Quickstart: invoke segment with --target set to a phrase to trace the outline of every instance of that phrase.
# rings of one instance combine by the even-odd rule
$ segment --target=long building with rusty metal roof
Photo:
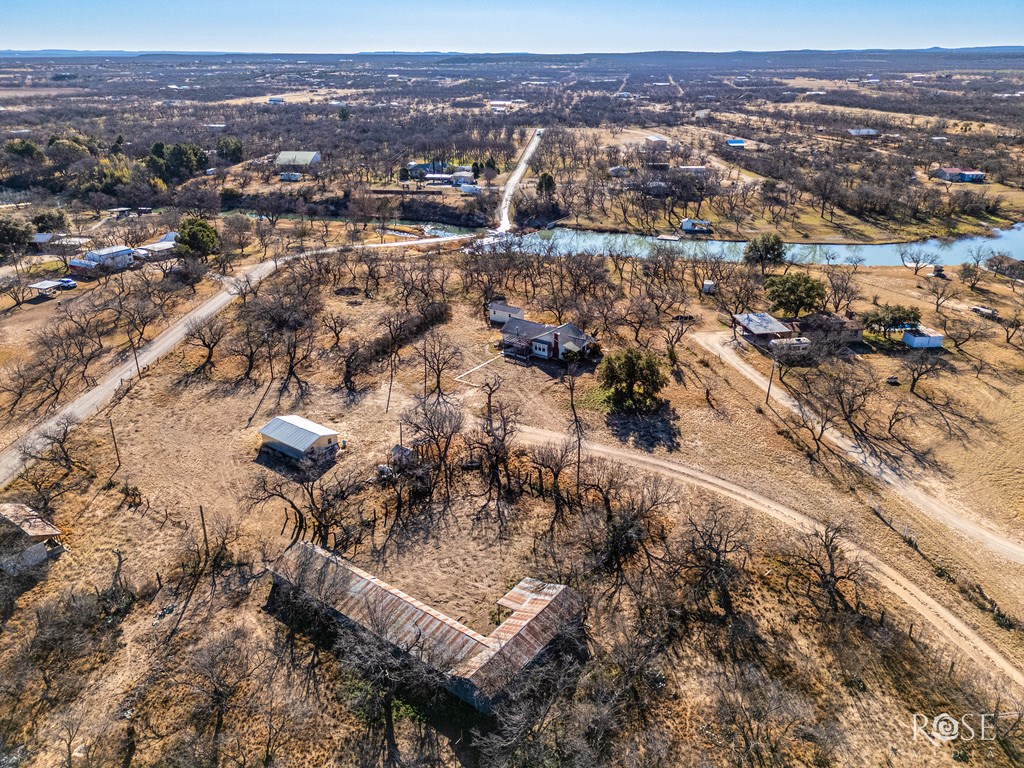
[[[475,707],[487,712],[511,682],[542,654],[556,637],[579,622],[582,612],[582,597],[566,585],[551,584],[528,578],[521,581],[497,603],[513,612],[489,636],[482,635],[355,566],[344,559],[310,543],[301,541],[288,549],[271,567],[276,587],[285,586],[313,599],[324,609],[359,626],[403,652],[409,654],[445,674],[451,691]]]

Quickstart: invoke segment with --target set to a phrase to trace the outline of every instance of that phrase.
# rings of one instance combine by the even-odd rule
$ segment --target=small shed
[[[648,150],[655,151],[663,151],[668,149],[669,141],[667,137],[659,134],[653,134],[646,137],[645,144]]]
[[[525,319],[525,314],[522,308],[509,305],[501,301],[491,301],[488,306],[489,319],[491,323],[503,324],[512,318]]]
[[[734,148],[744,148],[746,143],[744,139],[729,139],[725,141],[727,147]]]
[[[37,565],[49,558],[57,555],[64,551],[59,541],[61,531],[42,517],[28,506],[20,504],[5,503],[0,505],[0,570],[12,575]]]
[[[337,449],[339,433],[331,428],[321,425],[297,415],[285,415],[274,418],[260,430],[264,448],[268,448],[294,459],[300,460],[305,458],[315,451]]]
[[[906,329],[903,334],[902,341],[906,346],[916,349],[935,349],[942,348],[944,338],[943,334],[935,330],[920,325],[916,328]]]
[[[713,230],[712,225],[710,221],[701,219],[685,218],[680,223],[680,230],[687,234],[711,234]]]

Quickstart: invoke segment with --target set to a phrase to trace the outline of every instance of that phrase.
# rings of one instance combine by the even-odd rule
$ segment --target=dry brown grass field
[[[177,727],[190,713],[176,681],[186,675],[190,654],[221,633],[242,632],[250,648],[271,648],[286,641],[284,626],[264,610],[268,586],[263,569],[290,541],[281,504],[252,508],[246,499],[259,473],[279,470],[258,460],[258,428],[276,414],[297,413],[336,427],[348,444],[336,464],[338,473],[369,478],[399,438],[399,418],[421,392],[424,374],[407,346],[392,387],[381,369],[366,377],[355,396],[341,388],[337,360],[321,347],[303,392],[281,390],[262,365],[253,381],[240,381],[237,363],[220,357],[212,369],[197,375],[200,351],[183,347],[163,360],[74,437],[76,452],[87,456],[94,479],[61,502],[57,517],[68,549],[38,585],[23,594],[0,639],[0,663],[11,664],[33,631],[32,610],[70,589],[89,591],[109,583],[116,555],[124,561],[121,576],[139,587],[140,598],[121,625],[114,646],[75,662],[75,712],[89,712],[83,723],[121,739],[127,716],[138,729],[134,751],[139,765],[162,765]],[[935,573],[935,562],[955,569],[958,582],[978,582],[1011,616],[1024,617],[1023,570],[968,550],[896,496],[868,483],[835,459],[812,457],[785,417],[761,407],[761,391],[687,339],[665,395],[668,417],[653,425],[610,415],[595,397],[596,377],[584,374],[579,395],[589,439],[681,461],[784,502],[809,516],[844,523],[850,536],[899,569],[1016,662],[1024,664],[1024,645]],[[750,521],[752,578],[738,599],[787,677],[800,672],[803,718],[836,722],[835,765],[951,766],[951,751],[908,741],[908,712],[992,704],[964,699],[964,680],[993,692],[999,685],[888,594],[865,585],[865,613],[889,615],[902,630],[912,627],[919,645],[870,648],[837,626],[834,634],[816,629],[811,616],[793,600],[775,548],[793,534],[770,519],[681,482],[667,523],[684,526],[687,515],[716,506]],[[521,577],[547,575],[535,549],[548,504],[538,498],[523,498],[511,526],[499,527],[485,508],[482,482],[469,474],[444,525],[421,535],[390,540],[384,527],[374,533],[378,553],[370,560],[368,544],[352,553],[355,562],[482,633],[494,627],[494,601]],[[958,443],[924,429],[914,437],[933,452],[942,471],[919,477],[980,515],[1007,526],[1021,507],[1018,449],[1021,395],[1020,354],[994,339],[975,351],[992,357],[996,372],[922,382],[929,391],[954,392],[979,418]],[[462,352],[461,372],[484,366],[447,386],[473,422],[484,404],[478,385],[493,372],[504,378],[500,395],[520,408],[522,425],[565,432],[571,417],[559,367],[512,365],[494,357],[497,334],[464,302],[441,330]],[[361,734],[359,719],[346,705],[352,675],[324,657],[311,681],[285,675],[274,680],[280,691],[302,690],[318,709],[281,747],[281,765],[344,765],[348,740]],[[651,718],[672,736],[679,754],[722,748],[716,705],[722,683],[701,646],[684,644],[672,652],[670,696]],[[251,566],[183,591],[180,565],[204,523],[212,531],[233,530],[232,557]],[[347,340],[373,337],[398,303],[394,297],[341,296],[324,290],[325,310],[345,316]],[[866,300],[913,302],[932,320],[920,283],[907,269],[861,269],[857,278]],[[26,735],[40,767],[56,762],[63,714],[40,704]],[[253,750],[265,735],[259,720],[239,711],[228,714],[227,728],[240,751]],[[875,504],[912,528],[920,544],[916,551],[871,514]],[[315,651],[302,636],[289,638],[299,673]],[[712,305],[695,306],[701,331],[723,328]],[[1001,307],[1010,299],[1005,284],[986,283],[985,303]],[[1001,752],[972,752],[981,765],[1012,765]],[[864,355],[884,378],[891,365],[884,354]],[[629,343],[624,335],[604,339],[606,352]],[[39,694],[42,682],[33,678],[25,691],[26,700]],[[816,754],[810,743],[796,752],[809,764]],[[120,467],[110,438],[111,424],[116,435]],[[767,373],[764,362],[752,354],[749,359]]]

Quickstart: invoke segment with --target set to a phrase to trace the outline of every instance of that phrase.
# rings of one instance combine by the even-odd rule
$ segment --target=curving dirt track
[[[1024,545],[991,526],[977,522],[962,511],[931,495],[900,473],[898,469],[866,451],[862,446],[836,429],[828,428],[824,438],[846,455],[853,464],[884,484],[933,519],[946,525],[964,536],[981,544],[993,553],[1013,562],[1024,564]],[[694,338],[700,346],[734,368],[763,392],[767,389],[768,382],[762,374],[742,359],[732,343],[730,334],[718,332],[694,333]],[[794,413],[806,413],[801,405],[780,386],[772,387],[771,399]]]
[[[996,670],[1024,690],[1024,672],[964,622],[900,573],[867,550],[848,540],[843,541],[846,554],[859,559],[864,564],[878,584],[892,593],[925,619],[951,643],[986,669]],[[679,462],[659,458],[617,446],[587,441],[583,444],[588,453],[653,472],[670,479],[695,485],[731,499],[747,507],[767,515],[789,527],[802,532],[809,532],[821,527],[819,521],[751,490],[707,472]],[[526,444],[539,444],[564,441],[566,434],[522,425],[518,437]]]

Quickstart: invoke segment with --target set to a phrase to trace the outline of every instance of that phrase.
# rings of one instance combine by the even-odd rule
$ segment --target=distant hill
[[[995,46],[950,48],[936,47],[913,49],[797,49],[773,51],[751,51],[741,50],[725,52],[675,51],[666,50],[608,53],[596,52],[577,54],[536,54],[525,52],[506,52],[480,53],[429,51],[372,51],[353,53],[276,53],[213,51],[149,51],[56,49],[24,50],[0,49],[0,57],[48,58],[61,57],[113,57],[166,56],[241,56],[286,58],[295,57],[309,58],[347,56],[425,57],[539,57],[551,56],[560,58],[625,57],[669,57],[690,56],[713,57],[791,55],[878,54],[965,54],[969,55],[988,54],[1024,54],[1024,45],[1018,46]]]

